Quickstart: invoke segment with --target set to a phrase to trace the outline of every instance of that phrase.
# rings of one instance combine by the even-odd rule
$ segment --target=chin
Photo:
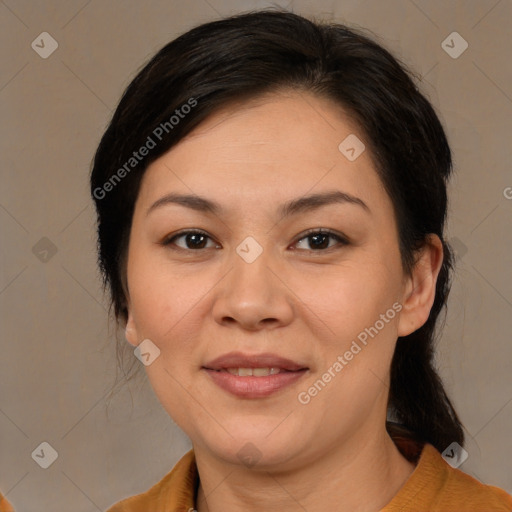
[[[245,429],[244,425],[239,424],[237,429],[227,429],[233,437],[224,433],[221,439],[203,439],[201,444],[206,444],[217,457],[232,464],[241,465],[251,469],[267,469],[285,465],[290,460],[298,456],[303,452],[305,447],[298,438],[298,432],[285,431],[284,429],[279,433],[271,431],[276,427],[275,421],[271,428],[261,428],[253,423]]]

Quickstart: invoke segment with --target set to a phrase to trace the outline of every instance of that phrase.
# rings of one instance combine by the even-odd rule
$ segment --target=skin
[[[350,133],[364,141],[364,136],[339,105],[304,92],[271,93],[240,105],[233,105],[208,118],[181,142],[149,166],[143,178],[134,213],[127,261],[128,302],[127,341],[135,346],[148,337],[160,350],[160,356],[146,368],[151,385],[166,411],[192,440],[201,482],[198,495],[197,511],[305,510],[378,511],[390,501],[415,469],[399,452],[385,430],[390,364],[397,338],[412,333],[424,324],[433,305],[436,281],[442,261],[442,246],[438,236],[432,236],[421,252],[412,276],[403,275],[393,206],[378,177],[368,148],[352,163],[337,148]],[[263,399],[240,399],[219,388],[201,367],[209,360],[235,350],[250,354],[273,352],[303,364],[310,369],[298,382]],[[324,374],[365,328],[372,326],[397,301],[403,309],[305,406],[296,398]],[[339,189],[363,200],[372,212],[353,204],[332,204],[280,220],[276,212],[282,203],[305,195]],[[153,203],[170,192],[198,195],[220,203],[224,211],[218,214],[200,212],[173,203],[147,211]],[[333,238],[324,238],[326,248],[316,249],[313,241],[302,233],[311,228],[327,228],[348,238],[348,245]],[[252,263],[247,263],[235,250],[248,235],[254,238],[264,250]],[[162,241],[189,227],[207,232],[200,250],[183,236],[165,247]],[[236,455],[249,441],[258,449],[259,461],[250,468]]]

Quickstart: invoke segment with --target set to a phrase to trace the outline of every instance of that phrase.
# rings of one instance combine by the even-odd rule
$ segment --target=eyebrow
[[[350,194],[338,190],[313,194],[288,201],[279,207],[278,214],[281,220],[287,217],[318,209],[325,206],[333,204],[350,204],[362,207],[364,211],[371,214],[371,210],[363,200]],[[204,213],[211,213],[217,215],[221,215],[223,211],[222,207],[218,203],[200,196],[174,193],[169,193],[156,201],[148,208],[146,215],[159,208],[171,204],[176,204]]]

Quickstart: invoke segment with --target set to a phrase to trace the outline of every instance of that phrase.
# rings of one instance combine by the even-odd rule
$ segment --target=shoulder
[[[0,492],[0,512],[14,512],[14,510],[12,506],[2,494]]]
[[[197,468],[195,462],[194,450],[190,450],[178,461],[172,470],[168,473],[157,483],[145,492],[123,499],[110,507],[106,512],[146,512],[150,510],[153,512],[173,512],[178,510],[181,512],[193,509],[194,505],[195,493],[198,480]]]
[[[502,489],[491,485],[484,484],[461,470],[452,467],[446,463],[439,452],[432,445],[427,445],[426,449],[432,452],[432,466],[438,470],[443,478],[439,480],[440,487],[438,500],[439,505],[465,507],[464,510],[473,511],[484,511],[488,512],[495,511],[512,512],[512,497]]]
[[[400,510],[406,510],[412,512],[512,512],[512,497],[500,488],[484,484],[460,470],[452,467],[445,461],[437,449],[427,442],[422,448],[416,468],[394,499],[381,512],[392,512]]]

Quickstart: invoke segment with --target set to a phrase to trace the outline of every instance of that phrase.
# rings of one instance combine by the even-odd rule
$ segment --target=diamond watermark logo
[[[469,453],[456,442],[452,442],[442,453],[443,458],[451,467],[456,468],[463,464],[468,457]]]
[[[352,162],[356,160],[365,150],[365,146],[363,142],[354,134],[350,134],[339,144],[338,149],[348,160]]]
[[[41,468],[46,469],[52,465],[58,457],[58,452],[47,442],[42,442],[31,454],[32,458]]]
[[[41,58],[46,59],[53,54],[58,47],[58,42],[47,32],[43,32],[37,36],[31,44],[32,49],[38,54]]]
[[[457,32],[455,31],[450,34],[447,37],[441,44],[442,49],[452,58],[455,59],[459,58],[466,50],[469,47],[468,42]]]
[[[151,365],[160,355],[160,350],[150,339],[145,339],[135,348],[134,353],[137,358],[146,366]]]
[[[263,251],[262,246],[252,237],[250,236],[246,238],[237,246],[236,251],[247,263],[251,263],[255,261]]]
[[[239,459],[245,466],[250,468],[254,466],[262,458],[262,454],[258,448],[252,443],[248,442],[238,451],[237,455]]]
[[[49,261],[57,252],[57,248],[51,240],[46,237],[42,237],[32,248],[32,252],[41,262],[45,263]]]
[[[449,241],[450,244],[453,250],[455,259],[457,261],[463,258],[466,253],[468,252],[468,248],[467,247],[459,238],[454,236]]]

